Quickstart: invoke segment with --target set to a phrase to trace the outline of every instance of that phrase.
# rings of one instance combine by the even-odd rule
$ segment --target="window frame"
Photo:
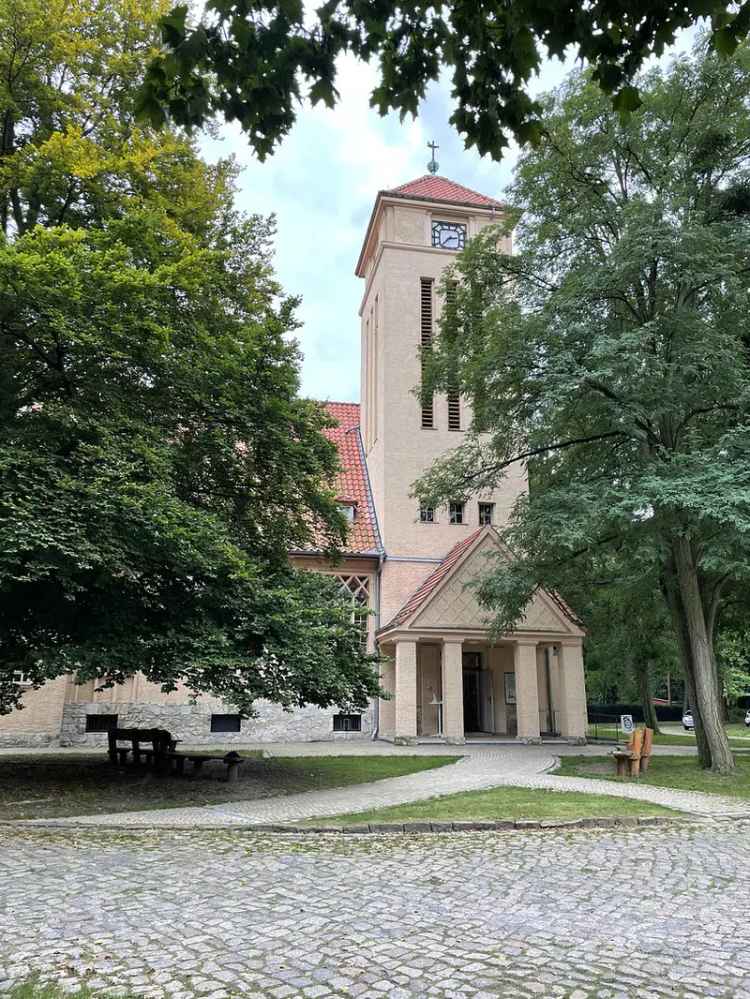
[[[238,713],[212,713],[210,717],[210,729],[211,733],[220,734],[237,733],[241,731],[242,716]],[[236,727],[215,727],[215,720],[220,719],[236,719]]]
[[[86,713],[85,720],[85,730],[86,734],[103,734],[118,727],[119,714],[97,713]],[[111,720],[109,725],[103,724],[103,720]]]
[[[466,522],[465,517],[465,508],[466,504],[464,502],[452,501],[448,505],[449,523],[454,526],[465,526]]]
[[[432,350],[434,334],[434,293],[435,279],[431,277],[420,277],[420,370],[421,383],[424,383],[424,374],[428,358]],[[434,394],[428,399],[420,399],[420,429],[432,430],[436,429],[434,405]]]
[[[362,713],[342,712],[337,712],[332,717],[332,731],[335,733],[362,733]],[[352,728],[350,723],[356,719],[356,723]],[[339,723],[337,728],[337,722]]]
[[[347,501],[337,500],[338,511],[344,516],[348,523],[352,524],[356,522],[358,517],[358,505],[356,501]]]
[[[432,524],[437,523],[437,519],[435,516],[435,508],[431,506],[420,506],[418,514],[420,523],[427,524]],[[429,517],[424,515],[429,511]]]
[[[483,502],[478,502],[478,522],[480,526],[492,526],[494,523],[494,517],[495,503],[482,501]],[[483,520],[483,508],[487,508],[489,511],[489,520]]]

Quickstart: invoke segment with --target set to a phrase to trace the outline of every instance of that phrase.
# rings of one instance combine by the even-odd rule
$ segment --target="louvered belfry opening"
[[[433,333],[433,286],[434,282],[432,278],[421,278],[420,282],[421,350],[421,362],[423,381],[426,364],[432,347]],[[434,428],[434,407],[432,395],[429,400],[423,399],[421,413],[421,427],[426,428]]]
[[[461,418],[460,395],[456,388],[447,392],[448,412],[448,431],[461,431]],[[455,281],[450,281],[446,286],[445,305],[447,319],[452,327],[456,321],[456,305],[457,285]]]
[[[461,431],[460,402],[459,393],[455,392],[449,392],[447,397],[448,401],[448,429],[451,431]]]

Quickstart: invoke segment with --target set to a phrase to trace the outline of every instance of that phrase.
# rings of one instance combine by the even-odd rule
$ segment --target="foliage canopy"
[[[588,77],[578,73],[545,102],[546,139],[522,158],[510,195],[518,215],[516,255],[499,252],[496,230],[486,231],[470,243],[449,280],[460,279],[454,307],[446,311],[435,363],[436,386],[458,385],[473,403],[474,423],[465,445],[431,470],[418,487],[421,499],[435,502],[494,485],[513,462],[531,461],[536,489],[518,503],[505,539],[520,558],[489,577],[482,597],[498,611],[498,628],[511,629],[536,585],[560,586],[572,570],[593,577],[603,556],[614,558],[635,579],[651,577],[661,586],[672,615],[697,722],[703,762],[723,771],[732,763],[720,722],[713,636],[724,595],[747,579],[750,563],[750,306],[747,276],[750,265],[747,186],[750,161],[750,55],[744,47],[729,61],[701,48],[663,72],[655,69],[639,82],[644,105],[624,123]]]
[[[312,15],[299,0],[212,0],[199,24],[189,24],[187,4],[176,5],[162,20],[164,50],[152,61],[140,98],[140,111],[156,125],[167,115],[181,125],[204,125],[215,113],[240,122],[257,154],[264,159],[292,128],[302,96],[333,108],[339,97],[336,87],[336,57],[345,52],[378,64],[379,80],[370,100],[381,115],[391,110],[414,114],[429,85],[448,67],[455,106],[450,122],[478,152],[500,158],[512,137],[522,144],[539,140],[544,128],[541,103],[530,96],[527,87],[546,56],[563,57],[569,49],[592,67],[592,77],[623,113],[637,108],[640,100],[632,79],[651,55],[661,55],[681,30],[709,18],[716,51],[731,54],[750,28],[750,5],[708,0],[603,0],[590,4],[512,0],[478,5],[474,0],[437,3],[353,0],[327,0]]]
[[[205,165],[185,138],[136,126],[132,113],[135,91],[154,39],[161,5],[94,0],[74,4],[15,0],[0,13],[8,30],[0,31],[0,64],[24,69],[0,85],[0,107],[6,122],[1,195],[5,236],[0,236],[0,710],[9,710],[18,700],[17,670],[37,685],[64,672],[115,683],[138,670],[170,690],[179,685],[220,695],[247,714],[260,696],[283,704],[362,705],[378,689],[373,657],[365,653],[351,607],[332,579],[291,569],[287,552],[310,545],[314,532],[333,553],[346,531],[330,486],[337,469],[335,448],[322,433],[328,421],[318,405],[300,398],[294,299],[285,296],[270,267],[273,220],[243,216],[233,207],[233,164]]]

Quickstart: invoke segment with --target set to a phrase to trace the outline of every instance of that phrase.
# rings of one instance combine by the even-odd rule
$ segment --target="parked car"
[[[749,708],[746,712],[745,716],[744,721],[746,727],[750,727],[750,710]]]
[[[693,715],[691,710],[688,710],[683,713],[682,719],[682,723],[684,728],[689,731],[694,729],[694,722]],[[747,713],[750,715],[750,712]],[[746,722],[747,724],[747,717]]]

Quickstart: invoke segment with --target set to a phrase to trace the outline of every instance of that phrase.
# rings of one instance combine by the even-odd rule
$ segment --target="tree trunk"
[[[693,708],[700,716],[701,725],[710,754],[710,768],[716,773],[727,774],[734,770],[735,764],[722,721],[713,651],[702,600],[698,574],[690,541],[685,535],[673,538],[672,549],[686,636],[689,643],[694,697]]]
[[[651,688],[650,665],[648,661],[638,658],[635,664],[635,669],[638,685],[639,695],[643,710],[644,722],[646,726],[652,729],[655,733],[659,733],[659,727],[653,700]]]
[[[672,619],[678,645],[684,678],[683,713],[690,708],[693,712],[698,758],[702,768],[710,769],[712,764],[710,747],[706,739],[698,706],[696,701],[694,677],[694,669],[690,644],[681,597],[676,577],[674,562],[670,558],[662,583],[662,588]]]

